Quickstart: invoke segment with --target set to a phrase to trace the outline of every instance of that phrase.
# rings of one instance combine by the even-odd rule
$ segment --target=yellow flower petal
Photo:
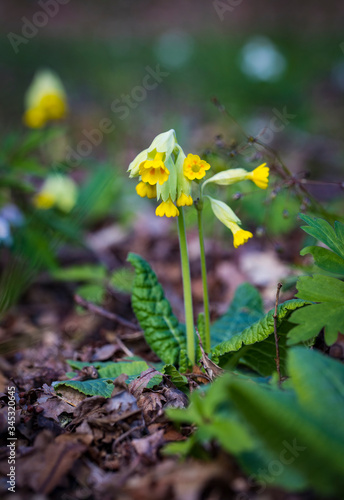
[[[234,238],[233,244],[235,248],[238,248],[238,246],[242,245],[248,241],[251,237],[252,239],[253,235],[252,233],[241,228],[235,223],[230,223],[228,227],[230,228],[233,234],[233,240]]]
[[[33,202],[36,207],[40,209],[48,209],[52,207],[55,203],[56,201],[56,197],[50,193],[43,191],[39,193],[34,197]]]
[[[23,120],[24,124],[29,127],[32,128],[41,128],[45,125],[47,118],[45,111],[41,108],[40,107],[36,107],[34,108],[29,109],[24,113]]]
[[[158,183],[161,185],[168,180],[169,174],[170,173],[163,161],[164,153],[157,153],[154,158],[154,160],[147,160],[143,162],[140,166],[139,172],[142,178],[143,182],[148,183],[151,185],[154,185]]]
[[[155,211],[156,216],[157,216],[164,217],[162,216],[170,217],[174,217],[179,215],[179,211],[178,209],[171,200],[166,201],[168,202],[162,202],[156,209],[156,213]]]
[[[63,119],[66,115],[67,109],[66,102],[63,95],[58,94],[50,93],[52,94],[47,94],[42,97],[40,101],[39,107],[41,107],[46,113],[48,119],[54,120]]]
[[[143,183],[145,182],[140,182],[136,187],[136,191],[139,196],[143,198],[147,196],[150,200],[151,199],[156,197],[156,187],[155,185],[153,186],[149,184]]]
[[[185,206],[190,206],[193,204],[193,200],[191,196],[189,196],[184,193],[182,193],[178,198],[176,202],[176,203],[178,207]]]
[[[266,167],[266,163],[263,164],[259,166],[247,175],[247,178],[253,181],[258,187],[262,189],[266,189],[268,187],[269,177],[269,167]]]
[[[184,161],[183,170],[185,176],[190,180],[201,179],[206,175],[206,171],[211,168],[209,164],[205,161],[201,159],[198,155],[188,154]]]

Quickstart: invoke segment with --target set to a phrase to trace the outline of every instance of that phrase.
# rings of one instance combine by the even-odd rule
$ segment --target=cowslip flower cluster
[[[23,120],[25,125],[31,128],[41,128],[45,126],[48,121],[63,119],[67,113],[67,100],[65,91],[62,83],[58,76],[53,72],[49,70],[41,70],[36,73],[32,82],[25,96],[25,112],[23,116]]]
[[[63,212],[67,213],[71,211],[75,205],[77,200],[77,187],[72,179],[64,175],[56,174],[48,177],[43,184],[39,192],[35,196],[33,200],[34,205],[38,208],[44,210],[50,209],[54,206]]]
[[[141,152],[130,164],[128,170],[131,177],[139,177],[139,182],[136,187],[137,194],[141,197],[156,198],[161,201],[155,212],[157,216],[175,217],[179,215],[178,207],[193,205],[193,200],[191,195],[192,181],[198,182],[206,176],[207,172],[211,167],[207,162],[201,159],[198,155],[190,154],[186,156],[177,141],[175,131],[171,130],[156,136],[149,148]],[[218,173],[204,181],[201,187],[201,198],[206,185],[212,183],[220,185],[229,185],[246,180],[250,180],[261,189],[266,189],[268,185],[269,169],[265,163],[252,170],[248,171],[242,168],[226,170]],[[223,202],[205,195],[209,200],[214,214],[224,225],[230,229],[233,235],[233,243],[235,248],[247,242],[249,238],[253,237],[252,233],[241,228],[241,222],[230,207]]]
[[[186,206],[190,206],[194,203],[191,194],[191,181],[195,179],[200,179],[205,176],[206,172],[211,166],[199,158],[199,156],[190,154],[186,157],[184,152],[177,141],[175,131],[172,129],[164,133],[158,135],[153,141],[149,148],[141,152],[130,164],[128,170],[131,177],[139,177],[140,181],[136,187],[137,194],[141,197],[156,198],[161,201],[155,212],[157,216],[175,217],[179,215],[178,207]]]

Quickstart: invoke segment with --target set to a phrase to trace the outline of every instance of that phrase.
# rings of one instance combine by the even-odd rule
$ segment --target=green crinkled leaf
[[[288,345],[292,345],[304,341],[311,339],[318,335],[323,328],[325,332],[325,340],[328,345],[334,344],[338,336],[338,333],[344,333],[344,283],[336,278],[320,275],[315,275],[311,277],[300,277],[297,284],[298,292],[297,296],[303,299],[321,303],[310,305],[304,309],[293,313],[290,319],[291,323],[297,323],[296,327],[292,328],[288,334]]]
[[[108,377],[112,379],[116,378],[123,373],[129,376],[139,376],[141,373],[149,368],[145,361],[132,361],[134,362],[127,361],[122,362],[112,363],[106,366],[102,367],[98,370],[100,377]]]
[[[274,309],[272,309],[262,318],[240,332],[235,334],[228,340],[221,343],[212,349],[211,353],[211,357],[214,362],[223,366],[228,362],[233,365],[234,360],[242,362],[246,364],[259,373],[264,376],[272,374],[275,369],[275,348],[273,336],[274,328]],[[294,298],[279,305],[277,311],[278,315],[277,322],[278,333],[280,337],[280,348],[282,371],[284,366],[285,355],[284,342],[283,337],[290,327],[287,320],[292,311],[305,306],[308,302]]]
[[[255,287],[248,283],[244,283],[237,288],[232,302],[227,312],[218,320],[211,325],[211,334],[212,346],[214,347],[223,342],[230,339],[234,335],[240,332],[260,319],[261,319],[264,314],[261,296]]]
[[[86,366],[93,366],[98,370],[99,378],[82,381],[75,381],[71,380],[65,381],[58,381],[53,383],[54,388],[65,386],[71,387],[87,395],[100,395],[108,398],[111,396],[113,389],[113,381],[120,375],[124,373],[129,376],[128,383],[139,375],[144,371],[148,369],[147,363],[143,361],[139,361],[107,362],[103,362],[85,363],[68,359],[68,364],[74,368],[80,370]],[[161,381],[161,375],[159,380],[157,383]],[[152,384],[155,385],[156,381]]]
[[[66,361],[72,369],[82,370],[82,368],[89,366],[94,366],[97,370],[101,368],[105,367],[114,363],[113,361],[107,361],[103,362],[99,361],[89,362],[83,362],[76,360],[66,360]]]
[[[320,268],[328,272],[341,275],[344,275],[344,259],[335,253],[328,249],[322,247],[316,246],[309,246],[302,249],[303,250],[299,253],[303,256],[310,253],[313,257],[316,265]]]
[[[173,365],[169,364],[164,366],[162,370],[161,370],[163,374],[167,375],[175,386],[180,389],[182,389],[188,386],[188,382],[187,378],[183,375],[179,373],[179,372]]]
[[[324,219],[312,217],[304,214],[300,214],[300,218],[306,222],[310,226],[302,226],[302,229],[307,233],[324,243],[340,257],[344,259],[344,224],[337,221],[334,224],[334,228]]]
[[[97,379],[93,379],[82,381],[72,381],[74,380],[53,382],[54,389],[58,392],[58,387],[62,387],[65,386],[70,387],[86,395],[93,396],[97,395],[102,396],[107,398],[111,397],[114,387],[112,379],[106,378],[99,378]]]
[[[186,341],[185,328],[178,321],[171,308],[170,304],[164,295],[163,289],[159,283],[155,274],[146,261],[141,257],[131,252],[128,257],[128,261],[135,267],[135,277],[132,295],[132,305],[134,312],[145,335],[145,339],[152,349],[164,363],[178,366],[181,371],[186,370],[187,366]]]

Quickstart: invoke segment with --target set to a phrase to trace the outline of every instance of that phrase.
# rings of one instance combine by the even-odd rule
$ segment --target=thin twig
[[[119,337],[120,336],[116,335],[116,341],[118,345],[122,350],[128,357],[133,357],[134,355],[134,353],[128,348],[127,347],[122,341]]]
[[[85,309],[98,315],[117,322],[123,326],[125,326],[131,329],[137,331],[141,329],[138,326],[131,322],[114,313],[112,313],[93,303],[87,301],[78,295],[74,295],[74,301],[79,305]]]
[[[115,448],[118,444],[129,436],[136,431],[144,428],[144,423],[141,423],[141,424],[131,428],[116,439],[113,443],[113,450],[115,450]]]
[[[280,290],[282,288],[282,284],[278,283],[277,285],[276,298],[274,314],[273,316],[274,320],[274,332],[276,351],[276,359],[275,357],[276,367],[277,371],[279,380],[279,385],[281,385],[282,380],[281,376],[280,365],[279,342],[279,338],[277,334],[277,327],[278,309]]]

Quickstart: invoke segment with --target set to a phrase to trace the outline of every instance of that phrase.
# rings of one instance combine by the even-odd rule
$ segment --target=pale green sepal
[[[210,200],[212,209],[216,217],[227,227],[231,229],[230,223],[234,223],[241,224],[240,220],[233,211],[230,207],[221,201],[210,197],[211,196],[205,195]]]
[[[233,169],[222,171],[218,173],[206,180],[203,184],[202,189],[204,189],[205,185],[209,183],[214,183],[220,185],[230,185],[241,181],[246,179],[248,173],[245,169],[239,168],[237,169]]]

